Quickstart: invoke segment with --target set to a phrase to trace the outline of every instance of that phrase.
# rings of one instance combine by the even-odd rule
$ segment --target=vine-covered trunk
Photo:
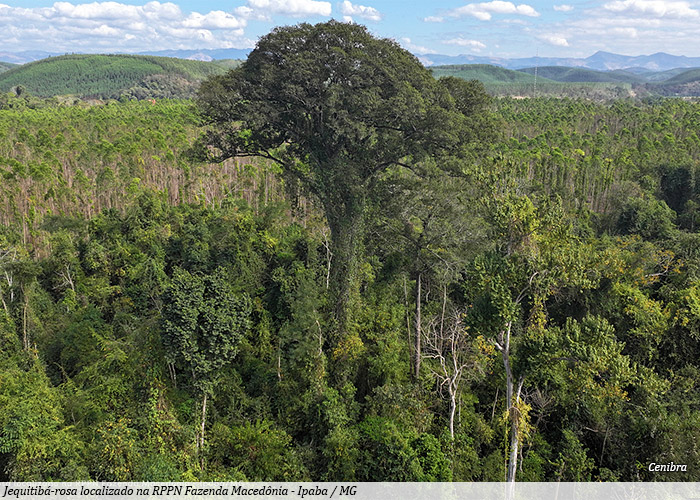
[[[358,258],[362,229],[362,220],[363,214],[362,207],[355,206],[340,216],[328,215],[328,220],[331,231],[331,245],[332,257],[330,273],[330,289],[334,307],[334,317],[337,326],[336,341],[345,337],[348,332],[350,317],[350,304],[353,291],[356,287],[358,276]]]
[[[414,376],[416,381],[420,379],[420,372],[422,353],[421,341],[422,333],[421,323],[422,283],[421,281],[422,273],[418,272],[416,279],[416,289],[415,296],[416,302],[415,325],[416,338],[415,340]]]
[[[498,341],[495,344],[498,350],[501,351],[506,377],[506,391],[507,417],[511,424],[509,454],[506,478],[506,482],[515,482],[520,441],[521,428],[519,428],[520,418],[518,405],[524,380],[521,375],[516,390],[514,386],[514,380],[512,368],[510,361],[510,345],[512,324],[509,321],[505,326],[504,330],[500,333]]]
[[[507,482],[515,482],[515,480],[517,469],[517,463],[519,448],[519,438],[518,434],[517,419],[513,416],[512,407],[509,411],[509,415],[511,422],[510,456],[509,457],[507,475]]]
[[[513,396],[513,384],[512,373],[507,373],[508,383],[508,391],[511,403],[508,412],[508,416],[511,424],[510,454],[508,463],[507,482],[515,482],[519,452],[520,442],[520,437],[523,431],[520,427],[521,421],[520,409],[518,405],[523,383],[523,377],[519,378],[518,386]]]

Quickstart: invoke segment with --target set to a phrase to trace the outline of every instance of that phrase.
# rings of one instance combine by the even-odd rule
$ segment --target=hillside
[[[558,81],[549,78],[538,71],[537,79],[531,74],[526,71],[509,70],[501,67],[482,64],[473,65],[455,65],[430,67],[436,78],[447,76],[453,76],[468,80],[480,80],[485,86],[489,94],[496,96],[515,96],[526,97],[541,96],[579,98],[584,98],[599,101],[606,101],[612,99],[630,97],[631,84],[626,82],[613,79],[609,81],[596,81],[584,72],[578,72],[578,68],[548,68],[553,76],[558,76],[558,70],[570,71],[573,79],[569,81]],[[581,81],[575,79],[576,75],[582,76]]]
[[[653,71],[635,72],[649,82],[663,82],[678,75],[688,71],[688,68],[677,68],[669,70],[656,72]],[[626,71],[630,71],[629,69]]]
[[[7,71],[17,66],[17,65],[11,63],[1,62],[0,63],[0,73],[6,72]]]
[[[118,98],[124,96],[130,98],[184,98],[193,96],[199,83],[210,75],[223,73],[238,62],[229,60],[215,63],[149,56],[117,55],[67,55],[49,58],[13,68],[0,74],[0,91],[8,91],[14,87],[20,85],[33,94],[42,97],[49,97],[59,95],[74,95],[80,97],[107,98]]]
[[[623,83],[641,83],[645,81],[643,77],[622,71],[605,72],[581,68],[577,68],[558,66],[547,66],[535,68],[533,67],[518,70],[517,71],[533,75],[537,72],[537,76],[560,82],[566,82],[570,83],[574,82]]]
[[[524,73],[486,64],[474,64],[470,65],[457,65],[435,66],[430,68],[436,78],[447,76],[453,76],[468,80],[478,79],[485,84],[524,83],[532,83],[535,81],[534,77]]]
[[[115,99],[190,98],[194,96],[201,81],[209,76],[222,73],[241,64],[239,59],[221,59],[208,62],[155,56],[129,55],[64,55],[21,65],[0,62],[0,92],[7,92],[20,85],[31,94],[39,97],[72,96],[83,98]],[[461,64],[455,65],[434,66],[430,68],[435,77],[453,76],[467,80],[481,80],[491,94],[503,96],[514,95],[524,96],[543,95],[565,97],[582,97],[600,100],[636,95],[689,96],[700,96],[700,69],[679,69],[657,72],[634,68],[630,70],[598,71],[579,67],[545,66],[513,70],[487,64]]]
[[[630,70],[597,71],[578,67],[548,66],[526,68],[514,71],[495,66],[481,64],[437,66],[431,68],[434,77],[453,76],[467,80],[477,79],[483,83],[490,94],[500,96],[540,96],[582,98],[603,101],[620,98],[660,96],[679,97],[700,97],[700,68],[689,69],[681,68],[661,72],[647,71],[637,67]],[[535,71],[538,77],[535,81]]]
[[[672,77],[662,82],[666,85],[675,85],[692,83],[700,81],[700,68],[695,68],[683,72]]]
[[[161,191],[171,203],[190,202],[202,197],[224,197],[228,191],[255,204],[258,186],[265,182],[265,199],[271,199],[279,189],[266,180],[267,168],[255,160],[247,160],[248,170],[242,168],[242,162],[232,160],[221,164],[201,164],[193,166],[187,152],[200,130],[198,117],[191,102],[177,99],[159,101],[154,105],[146,101],[115,102],[108,105],[56,105],[54,99],[43,101],[33,97],[10,97],[15,101],[34,100],[33,106],[12,103],[0,112],[0,249],[3,243],[2,228],[19,228],[20,233],[25,234],[38,229],[51,215],[68,214],[88,217],[102,210],[124,206],[134,196],[134,190],[151,189]],[[35,241],[39,245],[42,238],[36,234]]]
[[[685,71],[657,84],[648,86],[653,93],[664,96],[691,97],[695,97],[700,96],[700,68]]]

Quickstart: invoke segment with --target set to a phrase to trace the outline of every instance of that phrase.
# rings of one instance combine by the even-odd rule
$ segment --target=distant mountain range
[[[57,55],[60,55],[43,51],[32,51],[10,52],[6,52],[0,51],[0,62],[3,62],[17,64],[23,64],[34,61]]]
[[[469,64],[487,64],[510,69],[520,69],[540,66],[559,66],[585,68],[600,71],[625,70],[636,73],[668,71],[674,69],[700,67],[700,57],[677,56],[661,52],[650,55],[629,56],[600,51],[586,58],[562,58],[536,57],[511,59],[468,55],[451,56],[438,54],[418,55],[419,59],[427,66]],[[203,61],[226,59],[245,59],[251,49],[193,49],[191,50],[168,50],[143,52],[138,55],[160,56]],[[0,52],[0,62],[21,64],[61,54],[38,51]]]
[[[425,66],[442,65],[469,64],[486,64],[500,66],[509,69],[520,69],[541,66],[553,66],[576,67],[601,71],[608,71],[624,69],[628,70],[632,69],[638,72],[651,71],[657,72],[680,68],[687,68],[700,67],[700,57],[677,56],[661,52],[650,55],[628,56],[600,51],[586,58],[559,58],[537,57],[510,59],[477,56],[471,55],[448,56],[435,54],[418,56]]]
[[[168,57],[172,57],[184,59],[205,61],[209,61],[225,59],[246,59],[249,53],[253,49],[203,49],[201,50],[169,50],[150,52],[143,52],[138,55],[146,55]]]
[[[462,64],[433,66],[429,67],[436,78],[452,76],[468,80],[480,80],[486,87],[488,91],[496,95],[517,95],[521,96],[544,95],[564,97],[582,97],[597,100],[606,100],[624,97],[700,97],[700,68],[681,68],[656,72],[639,68],[601,71],[578,67],[552,66],[541,66],[511,70],[498,66],[482,64]]]
[[[195,95],[201,82],[212,75],[221,74],[241,64],[240,59],[192,60],[171,57],[184,54],[168,52],[169,57],[145,55],[67,55],[51,57],[20,65],[0,62],[0,94],[21,86],[31,95],[42,97],[98,98],[103,99],[191,98]],[[456,65],[435,65],[430,67],[435,77],[452,76],[469,80],[476,79],[484,83],[488,91],[496,95],[547,95],[567,97],[582,97],[603,100],[624,97],[677,96],[684,97],[700,96],[700,69],[678,68],[672,70],[654,71],[638,66],[631,69],[598,71],[578,66],[538,66],[513,70],[499,66],[483,64],[460,64]],[[208,53],[199,52],[189,55],[189,59],[212,57],[213,51]],[[235,53],[221,51],[213,55],[235,55]]]
[[[192,60],[209,61],[227,59],[246,59],[251,49],[194,49],[192,50],[172,50],[150,51],[138,53],[137,55],[158,56]],[[23,64],[43,59],[50,57],[54,57],[67,54],[61,53],[53,53],[42,51],[0,52],[0,62],[4,62],[18,64]]]

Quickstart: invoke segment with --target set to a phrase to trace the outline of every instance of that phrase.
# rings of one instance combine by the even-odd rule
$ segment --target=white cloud
[[[419,54],[423,55],[428,54],[434,54],[438,52],[423,46],[417,45],[412,42],[411,38],[403,37],[401,39],[401,43],[406,49],[415,54]]]
[[[148,14],[153,14],[157,15],[158,19],[179,19],[182,14],[179,6],[173,3],[167,3],[161,4],[157,1],[152,1],[147,3],[143,6],[143,10]]]
[[[145,0],[139,4],[132,4],[134,0],[112,0],[100,1],[60,0],[47,7],[21,8],[0,4],[0,46],[4,52],[31,49],[42,49],[54,52],[91,52],[100,51],[135,52],[158,49],[249,48],[255,43],[244,35],[249,21],[255,19],[270,20],[271,16],[308,17],[332,15],[331,2],[315,0],[233,0],[242,5],[227,12],[217,10],[197,12],[183,12],[174,0],[161,2]],[[354,15],[369,19],[379,15],[375,8],[351,5]]]
[[[460,46],[463,47],[468,47],[477,51],[482,50],[480,49],[487,48],[485,44],[479,41],[475,40],[465,39],[461,37],[456,38],[442,41],[443,44]]]
[[[222,11],[212,11],[204,15],[194,12],[183,21],[183,26],[189,28],[225,29],[238,29],[246,26],[246,21],[229,14]]]
[[[121,35],[121,31],[111,27],[103,24],[99,27],[92,30],[91,34],[99,36],[103,36],[112,37]]]
[[[243,35],[248,22],[246,18],[221,11],[185,14],[175,3],[152,1],[139,5],[129,5],[113,1],[74,4],[66,1],[58,1],[50,7],[20,8],[0,4],[0,45],[5,51],[28,49],[43,49],[55,52],[93,52],[97,49],[116,51],[143,51],[156,48],[204,48],[249,47],[254,44]]]
[[[107,20],[132,19],[138,19],[143,9],[137,6],[127,5],[109,1],[107,2],[74,5],[68,2],[56,2],[53,6],[53,17],[59,17],[72,19]]]
[[[615,1],[604,4],[603,8],[611,12],[629,15],[638,15],[649,16],[659,18],[670,18],[683,19],[700,17],[700,12],[690,7],[689,2],[683,1],[645,0],[615,0]]]
[[[340,4],[340,9],[346,21],[350,22],[353,20],[352,16],[356,16],[362,19],[370,21],[380,21],[383,16],[378,10],[372,7],[360,5],[353,5],[349,0],[345,0]]]
[[[553,34],[544,34],[536,37],[542,41],[555,46],[564,47],[568,47],[569,45],[568,41],[563,35]]]
[[[440,23],[444,22],[444,17],[438,16],[428,16],[423,19],[424,22],[431,22]]]
[[[509,14],[522,15],[530,17],[536,17],[540,15],[532,6],[525,4],[516,5],[510,2],[498,0],[494,0],[490,2],[478,3],[472,3],[449,11],[448,14],[451,17],[458,17],[471,16],[484,21],[490,20],[493,14]]]
[[[501,24],[512,25],[528,26],[529,25],[528,21],[521,19],[515,18],[513,19],[504,19],[500,21]]]
[[[571,16],[565,21],[538,26],[538,33],[555,33],[551,41],[558,42],[557,38],[563,38],[575,52],[577,56],[585,57],[598,50],[630,55],[638,55],[665,52],[678,55],[699,56],[696,41],[700,36],[700,14],[697,2],[637,0],[605,0],[595,8],[577,9],[577,16]]]
[[[610,32],[612,34],[621,37],[634,38],[638,38],[639,34],[637,29],[633,27],[617,27],[611,29]]]
[[[561,4],[563,5],[554,5],[553,8],[555,11],[562,12],[569,12],[574,10],[574,7],[570,5],[566,4]]]
[[[330,16],[332,10],[330,2],[311,0],[248,0],[247,6],[253,13],[268,16],[275,14],[294,17],[313,16]]]

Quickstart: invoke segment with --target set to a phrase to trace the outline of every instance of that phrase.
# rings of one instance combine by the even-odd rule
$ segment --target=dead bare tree
[[[463,322],[463,312],[457,309],[446,311],[446,307],[443,307],[442,314],[432,319],[425,329],[423,329],[424,341],[423,358],[437,360],[437,363],[431,363],[431,370],[438,382],[441,390],[446,390],[450,401],[449,424],[450,436],[454,440],[454,423],[460,384],[467,377],[475,377],[483,371],[479,356],[478,350],[474,347],[473,340]],[[443,295],[444,306],[446,305],[446,299]]]
[[[16,249],[12,248],[0,248],[0,270],[2,271],[4,280],[7,284],[7,290],[9,297],[9,302],[11,303],[15,301],[14,275],[12,269],[12,265],[18,258]],[[9,313],[9,309],[7,301],[5,299],[3,292],[3,284],[0,282],[0,300],[6,313]]]

